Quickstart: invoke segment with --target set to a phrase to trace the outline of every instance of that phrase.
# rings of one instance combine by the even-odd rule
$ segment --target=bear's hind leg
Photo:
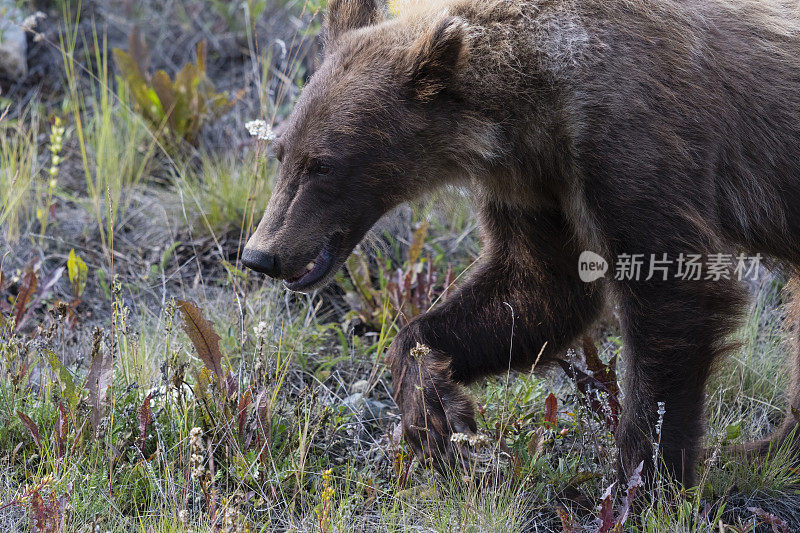
[[[655,467],[653,459],[657,449],[659,466],[666,475],[689,486],[695,482],[695,464],[699,454],[704,430],[704,392],[714,361],[732,346],[727,339],[737,324],[745,296],[743,289],[734,281],[721,279],[716,281],[631,281],[620,288],[623,332],[626,346],[624,400],[622,416],[616,437],[620,452],[620,478],[625,479],[643,461],[645,478],[652,482]]]

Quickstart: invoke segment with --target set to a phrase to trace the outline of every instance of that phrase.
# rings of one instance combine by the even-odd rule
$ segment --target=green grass
[[[248,233],[257,225],[270,197],[275,169],[275,165],[260,153],[252,153],[238,159],[231,154],[203,156],[198,170],[189,168],[179,174],[176,182],[184,202],[184,207],[188,218],[187,223],[194,232],[202,234],[222,235],[237,231],[241,232],[240,238],[246,238]]]
[[[38,189],[37,176],[38,171],[36,137],[38,133],[38,116],[32,113],[13,121],[0,119],[0,225],[9,241],[15,241],[19,236],[23,225],[28,222],[28,210],[34,207],[35,193]],[[5,109],[0,116],[9,110]]]
[[[65,106],[72,120],[72,129],[77,141],[85,183],[85,195],[70,198],[84,204],[92,215],[99,229],[102,244],[109,258],[114,245],[114,232],[119,218],[123,216],[130,204],[131,194],[143,180],[158,146],[155,134],[147,129],[142,118],[131,111],[126,88],[122,85],[114,92],[110,71],[108,47],[104,37],[100,38],[94,29],[91,43],[83,43],[86,48],[93,48],[95,53],[79,63],[76,59],[77,34],[68,26],[61,34],[61,46],[67,90]],[[87,76],[91,80],[87,89],[81,79]]]

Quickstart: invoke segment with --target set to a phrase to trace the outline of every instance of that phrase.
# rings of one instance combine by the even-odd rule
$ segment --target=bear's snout
[[[276,254],[267,253],[249,248],[245,248],[241,258],[242,264],[248,268],[267,275],[271,277],[279,277],[280,273],[280,261]]]

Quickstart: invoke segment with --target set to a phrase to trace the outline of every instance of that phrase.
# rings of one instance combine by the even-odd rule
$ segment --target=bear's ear
[[[327,37],[328,41],[335,41],[339,36],[348,31],[374,24],[380,21],[382,17],[382,12],[376,0],[330,0],[328,4],[328,15],[326,23]]]
[[[416,42],[410,51],[410,80],[412,92],[416,98],[422,101],[429,101],[447,87],[459,68],[465,61],[468,55],[468,26],[466,21],[460,17],[448,16],[439,21],[437,25]]]

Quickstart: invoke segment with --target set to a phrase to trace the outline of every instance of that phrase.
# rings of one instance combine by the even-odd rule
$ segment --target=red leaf
[[[612,491],[615,483],[612,483],[606,490],[602,496],[600,505],[598,508],[598,517],[600,521],[600,526],[597,533],[606,533],[613,530],[616,525],[616,520],[615,522],[612,495]]]
[[[221,384],[224,374],[222,366],[222,354],[219,348],[220,337],[215,331],[212,324],[203,316],[201,310],[191,303],[184,301],[178,301],[177,304],[182,316],[184,330],[192,342],[199,357],[207,368],[215,373],[219,384]]]
[[[557,421],[558,401],[554,394],[550,393],[546,399],[545,402],[544,416],[545,422],[555,427]]]
[[[17,413],[23,423],[29,431],[37,447],[41,450],[41,438],[39,430],[37,425],[28,416],[18,410]]]
[[[272,418],[269,396],[266,392],[262,390],[257,397],[255,402],[256,432],[258,436],[258,445],[261,449],[259,455],[259,459],[262,464],[266,463],[268,446],[271,434],[271,422]],[[261,446],[262,442],[268,445]]]
[[[34,490],[31,495],[31,508],[34,520],[34,526],[41,529],[43,525],[44,521],[39,518],[43,515],[44,502],[38,490]]]
[[[93,336],[93,342],[90,367],[87,376],[85,386],[89,393],[88,398],[91,410],[91,423],[96,433],[100,423],[103,407],[106,402],[107,394],[113,380],[112,359],[111,354],[107,354],[102,348],[102,334],[99,329],[95,329]]]
[[[146,435],[146,431],[149,424],[152,423],[151,400],[152,393],[150,392],[144,400],[138,412],[139,428],[140,435],[139,436],[139,447],[143,454],[144,452]]]
[[[226,396],[225,399],[231,399],[235,398],[238,393],[238,377],[231,372],[227,372],[225,376],[224,383],[224,391]]]
[[[776,515],[767,512],[760,508],[754,507],[748,507],[748,510],[766,523],[772,526],[773,533],[789,533],[789,526],[785,521]]]
[[[637,489],[643,485],[643,480],[641,474],[644,464],[643,460],[634,470],[628,481],[626,493],[619,510],[618,526],[623,526],[629,516],[632,504],[634,500]]]
[[[43,531],[48,531],[47,524],[48,522],[47,517],[47,513],[44,501],[37,489],[31,495],[30,503],[31,513],[33,520],[34,530]]]
[[[249,387],[246,392],[240,397],[237,410],[238,412],[238,419],[239,437],[242,442],[244,438],[244,428],[247,418],[247,411],[248,407],[252,402],[252,393]]]
[[[58,403],[58,419],[56,425],[55,432],[57,448],[57,454],[60,458],[62,456],[65,448],[64,443],[68,427],[68,413],[66,408],[62,403]]]
[[[454,284],[455,277],[452,266],[449,263],[443,282],[442,286],[443,288],[441,296],[442,300],[446,299],[449,294],[450,294],[452,287],[450,286]]]
[[[595,378],[599,380],[614,397],[619,397],[618,379],[616,373],[616,355],[611,359],[608,364],[603,363],[599,356],[598,350],[593,340],[590,336],[584,336],[582,340],[583,346],[584,357],[587,367]]]
[[[609,431],[614,432],[618,424],[618,420],[620,411],[620,405],[616,395],[613,394],[605,384],[593,376],[592,377],[573,365],[561,359],[557,359],[558,363],[569,377],[573,380],[581,393],[582,402],[596,415],[604,421]],[[606,395],[602,398],[597,392],[602,392]]]
[[[389,437],[390,442],[395,450],[399,450],[401,442],[402,436],[402,424],[397,423],[393,429]]]
[[[26,271],[21,284],[13,309],[13,315],[15,319],[16,329],[19,329],[28,303],[30,299],[33,295],[38,285],[38,279],[34,271],[31,269]]]
[[[39,531],[43,533],[57,533],[60,529],[60,522],[61,508],[58,500],[51,492],[46,498],[41,495],[39,490],[34,490],[31,495],[30,504],[30,509],[33,520],[34,531]]]
[[[28,320],[30,314],[40,303],[43,299],[49,295],[55,285],[61,278],[65,270],[65,267],[59,267],[50,274],[39,287],[39,289],[34,299],[27,308],[21,319],[17,321],[17,329],[20,329],[24,323]]]

